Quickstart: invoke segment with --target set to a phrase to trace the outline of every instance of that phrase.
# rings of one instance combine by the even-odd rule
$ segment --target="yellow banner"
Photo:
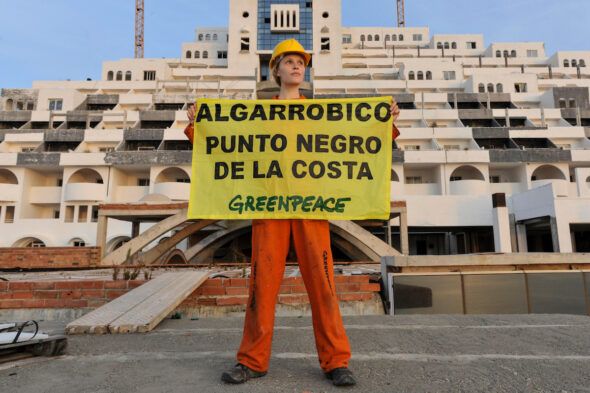
[[[390,113],[391,97],[373,97],[358,99],[274,100],[236,100],[198,99],[196,108],[191,189],[188,217],[194,219],[334,219],[338,220],[369,219],[388,219],[390,212],[390,179],[392,148],[392,121]]]

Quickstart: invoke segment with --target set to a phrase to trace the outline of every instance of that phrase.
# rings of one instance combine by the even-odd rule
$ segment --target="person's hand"
[[[400,112],[400,110],[396,101],[393,99],[390,109],[391,116],[392,116],[394,122],[399,116]]]
[[[191,125],[194,123],[195,113],[196,109],[194,104],[189,104],[187,111],[187,115],[189,122],[190,126]]]

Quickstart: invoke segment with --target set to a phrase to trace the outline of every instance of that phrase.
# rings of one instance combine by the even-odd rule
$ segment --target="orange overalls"
[[[252,220],[252,247],[251,274],[249,284],[249,297],[247,305],[242,341],[237,355],[237,361],[253,370],[262,372],[268,370],[274,324],[276,300],[284,277],[285,263],[290,246],[290,236],[292,235],[302,278],[306,288],[311,305],[314,334],[320,365],[325,373],[340,367],[347,367],[351,354],[350,345],[343,325],[334,281],[333,262],[330,244],[329,222],[325,220],[278,219]],[[192,143],[193,137],[193,128],[191,124],[185,131]],[[394,127],[394,139],[400,132]]]

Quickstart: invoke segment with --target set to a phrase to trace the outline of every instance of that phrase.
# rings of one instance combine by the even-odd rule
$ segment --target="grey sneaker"
[[[337,368],[330,371],[325,374],[328,379],[332,380],[333,385],[338,386],[352,386],[356,384],[356,381],[351,371],[345,367]]]
[[[255,371],[242,364],[238,363],[234,367],[227,371],[222,374],[221,379],[224,382],[232,384],[240,384],[245,382],[252,378],[259,378],[265,376],[268,372],[261,372]]]

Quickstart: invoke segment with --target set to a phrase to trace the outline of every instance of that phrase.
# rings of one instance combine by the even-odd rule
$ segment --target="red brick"
[[[108,281],[104,282],[104,288],[109,289],[127,289],[127,282],[124,280],[119,280],[115,281]]]
[[[12,292],[12,298],[15,299],[33,299],[33,291],[16,291]]]
[[[298,294],[300,295],[279,295],[278,303],[282,304],[305,304],[309,303],[309,300],[307,295],[302,295]]]
[[[7,309],[22,308],[23,300],[20,300],[8,299],[6,300],[0,300],[0,309]]]
[[[222,296],[226,294],[226,288],[225,288],[221,287],[204,287],[206,288],[202,288],[202,295],[205,296]],[[229,289],[231,288],[227,288],[228,290]]]
[[[246,297],[218,297],[216,300],[216,304],[220,306],[227,305],[236,305],[247,304],[248,298]]]
[[[42,281],[38,282],[34,282],[33,285],[33,289],[50,290],[55,288],[55,283],[51,281]]]
[[[201,298],[196,301],[197,305],[210,306],[215,306],[216,304],[216,299],[214,298]]]
[[[7,291],[9,286],[9,283],[4,281],[0,281],[0,291]]]
[[[88,304],[86,300],[82,299],[64,299],[63,307],[66,308],[84,308],[88,306]]]
[[[342,293],[344,294],[339,294],[337,295],[339,300],[342,301],[358,301],[371,300],[373,296],[373,294],[369,293]]]
[[[84,289],[86,290],[82,290],[82,298],[104,298],[105,296],[105,291],[101,289]]]
[[[44,290],[37,290],[32,293],[34,293],[34,297],[38,299],[53,299],[58,298],[60,292],[58,291]]]
[[[224,292],[228,295],[233,296],[246,296],[250,293],[249,292],[247,287],[226,287]]]
[[[203,288],[210,287],[219,287],[223,286],[223,279],[219,278],[214,278],[216,279],[208,279],[203,283],[201,287]]]
[[[103,289],[105,284],[105,280],[100,280],[96,281],[82,281],[78,284],[81,284],[75,288],[82,289]]]
[[[292,285],[294,286],[290,286],[290,293],[297,294],[306,294],[307,292],[305,285]]]
[[[302,277],[287,277],[283,279],[282,284],[283,285],[302,285],[303,282]]]
[[[63,305],[64,300],[56,299],[44,299],[44,307],[47,308],[61,308]]]
[[[360,290],[360,285],[362,284],[354,283],[348,283],[346,284],[337,284],[336,286],[336,290],[338,293],[341,292],[359,292]]]
[[[349,276],[349,282],[354,283],[368,283],[370,277],[367,275],[351,275],[353,276]]]
[[[82,291],[78,289],[70,291],[61,291],[59,295],[59,298],[62,299],[80,299],[82,296]]]
[[[23,300],[22,308],[45,308],[45,300],[43,299],[30,299],[26,300]]]
[[[229,286],[232,287],[248,287],[249,279],[245,278],[231,278],[229,281]]]
[[[59,281],[55,282],[55,289],[79,289],[81,284],[80,281]]]
[[[380,292],[381,288],[380,284],[378,283],[371,283],[367,284],[360,284],[360,291],[376,292]]]
[[[34,287],[33,286],[31,282],[25,282],[11,281],[13,282],[9,282],[9,290],[13,291],[16,290],[30,290]]]
[[[0,300],[3,299],[12,299],[13,297],[13,293],[11,292],[0,292]]]

